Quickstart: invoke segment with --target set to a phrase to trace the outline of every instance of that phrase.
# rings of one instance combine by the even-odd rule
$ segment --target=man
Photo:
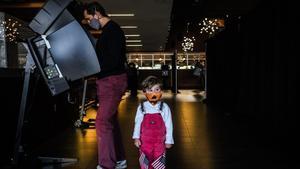
[[[118,107],[122,96],[125,92],[127,88],[127,76],[125,68],[126,58],[126,52],[125,37],[124,33],[118,24],[111,20],[106,13],[104,8],[97,2],[93,2],[86,5],[84,12],[84,17],[89,25],[94,29],[102,31],[96,43],[96,51],[101,68],[101,72],[97,74],[97,78],[96,82],[97,86],[97,95],[99,103],[96,120],[96,129],[98,145],[98,164],[97,169],[106,169],[125,168],[127,167],[120,129],[117,117],[118,115]]]

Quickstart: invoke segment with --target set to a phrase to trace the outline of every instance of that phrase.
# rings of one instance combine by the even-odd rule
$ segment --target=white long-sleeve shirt
[[[165,103],[163,103],[162,111],[160,110],[160,106],[161,102],[156,103],[158,104],[153,105],[148,101],[144,102],[143,101],[144,111],[143,113],[141,109],[141,104],[138,106],[135,118],[135,122],[133,136],[132,138],[135,139],[139,139],[140,137],[141,124],[143,120],[144,114],[144,113],[148,114],[152,114],[161,112],[161,115],[166,127],[166,139],[165,144],[174,144],[173,133],[173,128],[172,117],[171,112],[169,106]]]

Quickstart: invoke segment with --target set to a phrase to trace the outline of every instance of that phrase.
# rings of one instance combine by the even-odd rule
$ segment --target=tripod
[[[31,39],[27,39],[27,43],[23,43],[24,47],[28,50],[26,65],[25,66],[25,72],[23,85],[23,89],[22,93],[20,106],[18,119],[17,124],[16,135],[14,147],[13,156],[11,159],[11,164],[12,162],[13,167],[17,168],[21,167],[20,162],[21,154],[24,153],[23,147],[21,144],[22,137],[22,133],[24,121],[24,117],[26,109],[27,98],[30,80],[30,76],[33,71],[37,67],[41,68],[41,64],[38,62],[37,53],[34,47],[33,47]],[[36,158],[42,162],[42,163],[53,164],[64,164],[63,166],[68,164],[72,164],[78,162],[78,159],[72,158],[66,158],[44,157],[38,157]],[[45,76],[46,75],[41,72],[41,73],[45,78]]]

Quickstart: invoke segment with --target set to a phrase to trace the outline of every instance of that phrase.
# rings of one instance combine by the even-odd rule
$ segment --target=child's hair
[[[151,88],[155,85],[159,85],[161,88],[162,84],[159,79],[155,76],[149,76],[143,80],[142,85],[143,92],[147,91],[146,90],[146,89],[150,89]]]

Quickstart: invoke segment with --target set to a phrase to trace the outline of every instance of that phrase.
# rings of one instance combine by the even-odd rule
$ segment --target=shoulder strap
[[[162,111],[164,102],[162,100],[160,104],[159,110]]]
[[[141,104],[141,110],[145,115],[144,102],[139,103]]]

